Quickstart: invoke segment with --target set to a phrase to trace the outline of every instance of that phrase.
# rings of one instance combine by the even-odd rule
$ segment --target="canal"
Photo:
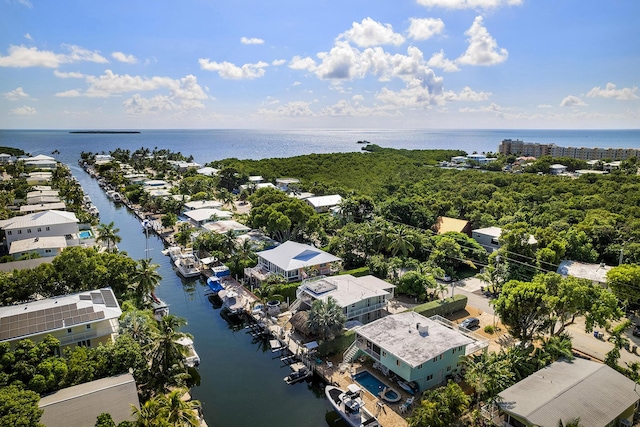
[[[343,425],[324,396],[323,384],[316,382],[286,385],[282,379],[292,371],[280,359],[278,353],[272,353],[267,344],[255,341],[243,328],[233,327],[220,316],[220,311],[204,296],[206,284],[199,279],[186,281],[180,278],[173,269],[169,257],[161,254],[164,247],[162,241],[151,233],[146,240],[139,220],[125,207],[111,203],[96,182],[75,163],[69,163],[74,175],[100,211],[100,223],[114,222],[122,239],[118,246],[136,260],[144,258],[147,246],[149,257],[160,266],[158,270],[163,279],[157,291],[159,297],[170,304],[170,313],[187,319],[188,325],[183,329],[193,335],[196,349],[201,359],[199,370],[202,380],[201,385],[192,389],[193,398],[201,400],[206,421],[210,427],[291,426],[336,426]]]

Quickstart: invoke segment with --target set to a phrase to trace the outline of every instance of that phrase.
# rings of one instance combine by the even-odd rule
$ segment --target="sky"
[[[102,1],[0,0],[0,129],[422,129],[594,129],[640,128],[640,1],[636,0],[247,0],[118,0]]]

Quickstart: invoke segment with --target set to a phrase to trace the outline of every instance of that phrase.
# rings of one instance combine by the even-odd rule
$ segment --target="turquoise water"
[[[92,232],[88,230],[84,230],[79,232],[79,238],[82,239],[87,239],[92,237]]]
[[[385,384],[372,374],[366,370],[356,374],[353,378],[355,380],[376,397],[385,388]],[[388,391],[386,395],[389,399],[394,400],[398,397],[398,394],[392,391]]]

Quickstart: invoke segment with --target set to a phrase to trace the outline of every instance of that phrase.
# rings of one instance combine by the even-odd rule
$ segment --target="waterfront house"
[[[476,229],[471,231],[471,237],[475,240],[482,246],[490,253],[499,249],[501,245],[500,244],[499,240],[503,230],[499,227],[485,227],[487,228]],[[536,245],[537,241],[533,235],[529,235],[528,242],[531,245]]]
[[[67,247],[67,242],[65,236],[50,236],[46,237],[38,237],[14,241],[11,245],[9,253],[14,259],[18,259],[27,254],[37,254],[41,257],[53,257],[59,255],[63,249]]]
[[[489,344],[487,340],[439,316],[426,317],[412,311],[408,311],[383,317],[355,330],[357,338],[345,353],[345,363],[354,360],[358,355],[363,354],[373,359],[385,374],[393,373],[408,382],[415,381],[422,392],[442,383],[459,372],[462,358],[468,355],[486,348]]]
[[[52,202],[54,203],[49,203],[31,204],[20,206],[20,213],[23,214],[31,213],[49,210],[63,210],[66,208],[66,204],[63,202]]]
[[[98,416],[103,413],[109,413],[115,425],[125,421],[135,422],[135,418],[132,412],[132,408],[140,409],[140,406],[135,379],[130,373],[100,379],[65,388],[41,398],[38,403],[39,408],[43,410],[40,422],[47,427],[82,427],[95,425]]]
[[[613,268],[603,263],[598,264],[588,263],[584,263],[576,261],[567,260],[563,260],[558,267],[556,272],[565,277],[569,276],[581,279],[585,279],[590,281],[595,284],[605,287],[607,282],[607,273]]]
[[[14,344],[23,339],[29,339],[35,342],[40,342],[48,335],[52,335],[60,341],[60,347],[77,346],[95,347],[113,340],[117,335],[119,325],[118,320],[122,312],[111,288],[103,288],[98,290],[88,291],[33,301],[23,304],[0,307],[0,342],[7,342]]]
[[[46,184],[50,182],[52,178],[52,172],[32,172],[27,174],[26,178],[27,184],[32,185],[39,185]]]
[[[245,269],[245,276],[252,284],[259,284],[272,274],[280,274],[290,282],[302,280],[306,274],[305,269],[309,269],[314,268],[318,274],[327,275],[334,272],[334,265],[342,260],[341,259],[312,246],[291,241],[288,241],[272,249],[257,252],[258,260],[256,267]]]
[[[221,234],[226,234],[230,233],[236,236],[242,235],[248,233],[251,229],[245,225],[233,220],[217,220],[219,221],[210,222],[203,225],[203,228],[216,233]]]
[[[215,209],[223,207],[223,203],[215,200],[199,200],[197,201],[191,201],[184,204],[185,211],[189,211],[199,209]]]
[[[23,159],[25,167],[29,168],[46,169],[56,169],[57,164],[56,160],[52,157],[44,155],[40,155]]]
[[[234,215],[230,212],[213,208],[203,208],[201,209],[196,209],[183,212],[185,216],[188,217],[193,224],[201,228],[204,224],[217,221],[221,219],[229,219]]]
[[[28,192],[26,199],[27,204],[55,203],[60,202],[60,199],[58,190],[37,190]]]
[[[436,223],[433,227],[437,234],[444,234],[448,232],[456,232],[465,234],[471,238],[471,225],[469,221],[442,216],[439,216],[436,221]]]
[[[335,195],[331,195],[311,197],[305,199],[308,204],[318,213],[328,212],[331,208],[339,206],[342,201],[342,197],[336,193]]]
[[[4,233],[4,244],[10,251],[12,242],[19,240],[32,239],[39,237],[64,236],[67,241],[67,246],[75,246],[79,244],[79,230],[78,223],[79,221],[73,212],[51,210],[10,218],[6,220],[0,220],[0,228]]]
[[[0,163],[4,164],[11,163],[15,161],[15,157],[9,154],[5,153],[0,153]]]
[[[199,169],[198,168],[196,172],[199,174],[207,176],[213,176],[218,174],[219,171],[220,170],[212,167],[203,167]]]
[[[309,309],[315,300],[320,300],[326,303],[329,297],[333,298],[342,309],[347,321],[356,321],[365,324],[382,317],[385,313],[388,301],[393,298],[395,285],[391,284],[372,275],[357,277],[350,275],[339,275],[328,277],[321,276],[307,279],[296,289],[296,300],[292,306],[301,310]]]
[[[640,399],[635,383],[607,365],[579,358],[570,361],[562,359],[538,371],[498,394],[497,406],[502,414],[504,425],[508,427],[557,427],[561,421],[565,425],[578,418],[580,426],[587,427],[632,426]]]

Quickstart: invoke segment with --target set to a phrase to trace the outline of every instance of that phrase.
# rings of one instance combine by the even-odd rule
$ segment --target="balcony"
[[[102,328],[94,329],[94,328],[85,330],[87,331],[78,332],[66,335],[63,337],[58,338],[60,342],[60,346],[66,346],[86,340],[99,338],[112,335],[116,332],[112,328],[104,327]]]
[[[346,314],[347,318],[359,317],[361,315],[377,311],[386,308],[386,300],[385,302],[372,305],[365,307],[359,309],[351,310],[347,307],[347,312]]]

